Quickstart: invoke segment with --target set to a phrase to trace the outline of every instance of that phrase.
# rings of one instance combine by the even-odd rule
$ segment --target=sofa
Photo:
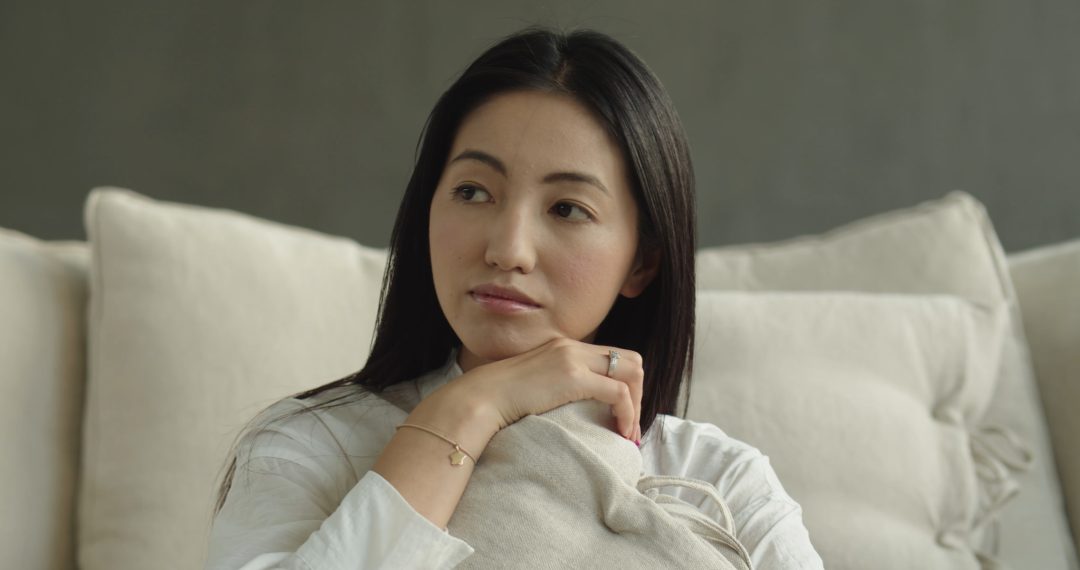
[[[784,487],[802,506],[807,527],[828,568],[994,568],[1076,570],[1080,525],[1080,420],[1071,408],[1080,400],[1080,239],[1005,255],[983,204],[965,191],[951,191],[939,198],[857,220],[823,233],[770,242],[703,248],[698,251],[697,333],[693,372],[677,411],[696,421],[708,421],[766,453]],[[371,342],[386,252],[343,238],[230,211],[162,201],[122,188],[95,188],[85,202],[86,241],[48,241],[0,228],[0,364],[3,497],[0,567],[45,569],[198,568],[202,566],[218,486],[235,442],[249,420],[276,400],[344,376],[362,366]]]

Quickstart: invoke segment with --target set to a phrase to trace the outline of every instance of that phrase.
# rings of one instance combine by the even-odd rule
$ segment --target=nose
[[[504,209],[496,214],[490,221],[485,254],[485,262],[504,271],[519,271],[524,274],[532,272],[536,259],[536,253],[528,217],[523,211]]]

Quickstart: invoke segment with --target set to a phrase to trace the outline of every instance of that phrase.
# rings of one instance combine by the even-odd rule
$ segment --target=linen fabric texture
[[[642,457],[636,446],[607,427],[611,417],[608,404],[587,400],[568,404],[542,414],[526,416],[496,433],[487,446],[447,527],[451,533],[467,541],[477,551],[458,566],[463,569],[489,568],[555,570],[566,568],[715,568],[719,570],[749,570],[749,554],[737,538],[733,520],[723,499],[711,483],[674,476],[642,477]],[[719,503],[724,517],[718,522],[704,515],[692,505],[671,496],[658,494],[657,486],[686,484]]]

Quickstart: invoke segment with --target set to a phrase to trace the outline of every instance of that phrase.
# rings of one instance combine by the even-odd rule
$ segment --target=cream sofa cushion
[[[698,251],[698,288],[728,290],[836,290],[915,294],[954,294],[991,307],[1002,300],[1009,305],[1010,321],[997,387],[983,423],[1001,426],[1019,435],[1033,450],[1035,459],[1028,470],[1015,476],[1022,490],[1005,508],[1000,519],[1000,540],[997,548],[1002,559],[1016,568],[1069,569],[1075,566],[1076,551],[1063,510],[1060,483],[1053,469],[1053,454],[1034,378],[1018,305],[1005,256],[984,206],[969,194],[955,190],[943,198],[865,218],[818,235],[803,236],[778,242],[709,248]]]
[[[73,569],[75,558],[73,518],[78,475],[78,462],[84,387],[86,282],[89,249],[84,242],[44,242],[16,231],[0,229],[0,445],[5,455],[0,467],[0,568]]]
[[[1036,248],[1009,256],[1010,271],[1023,308],[1024,327],[1031,346],[1036,373],[1055,451],[1057,464],[1070,517],[1074,521],[1073,534],[1075,541],[1080,545],[1080,447],[1076,444],[1080,435],[1080,415],[1076,412],[1080,401],[1080,238],[1066,242]]]
[[[1006,306],[984,307],[958,297],[819,292],[713,292],[699,292],[694,375],[690,390],[688,418],[717,424],[731,436],[755,445],[767,455],[788,492],[800,503],[811,539],[828,569],[978,569],[979,561],[964,539],[982,516],[970,434],[988,406],[996,378],[1007,317]]]
[[[85,221],[92,250],[88,387],[78,519],[80,567],[84,570],[127,568],[202,568],[220,472],[237,433],[257,412],[285,396],[329,382],[358,369],[365,362],[371,340],[385,258],[382,250],[365,248],[353,242],[232,212],[160,202],[121,189],[94,189],[86,202]]]

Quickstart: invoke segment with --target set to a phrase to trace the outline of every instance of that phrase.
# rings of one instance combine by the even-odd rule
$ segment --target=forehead
[[[506,164],[510,176],[569,169],[585,171],[612,185],[625,185],[625,164],[618,144],[586,106],[568,95],[529,91],[516,91],[497,95],[476,108],[465,117],[455,137],[450,158],[467,149],[480,150],[494,155]]]

